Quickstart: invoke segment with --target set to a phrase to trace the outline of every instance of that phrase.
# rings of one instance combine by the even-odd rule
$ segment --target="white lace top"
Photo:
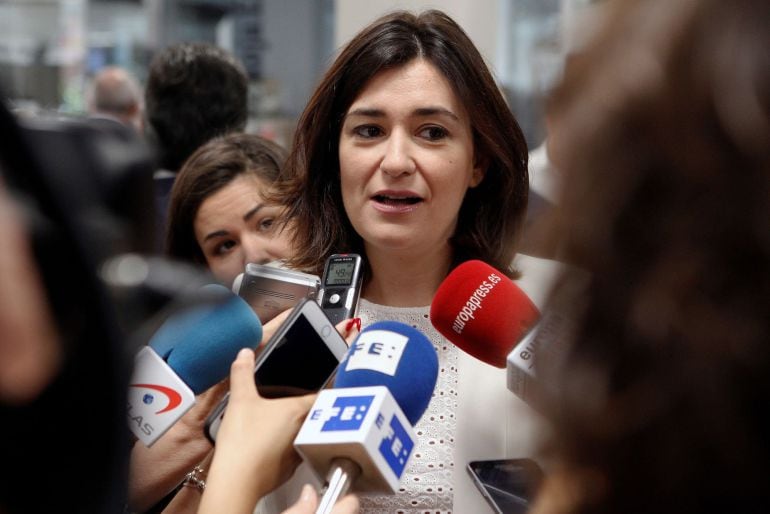
[[[358,308],[358,315],[362,320],[362,328],[376,321],[388,320],[402,322],[419,330],[427,336],[437,350],[439,366],[437,383],[430,404],[415,428],[417,443],[412,457],[402,478],[399,494],[393,495],[360,496],[361,513],[426,514],[452,514],[454,488],[452,479],[454,468],[453,458],[455,445],[458,373],[458,350],[434,329],[429,320],[429,307],[400,308],[378,305],[361,298]]]

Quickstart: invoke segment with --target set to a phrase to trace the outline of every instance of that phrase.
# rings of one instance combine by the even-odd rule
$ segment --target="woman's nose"
[[[416,164],[411,155],[411,141],[409,135],[399,131],[394,131],[384,145],[384,154],[379,168],[386,174],[393,177],[397,177],[406,174],[412,174],[416,169]]]
[[[247,235],[242,241],[242,245],[244,253],[244,258],[246,263],[265,264],[273,260],[268,250],[268,246],[263,239],[255,235]]]

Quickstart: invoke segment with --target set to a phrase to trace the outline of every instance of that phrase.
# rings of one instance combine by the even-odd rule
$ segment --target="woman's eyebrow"
[[[384,117],[385,113],[383,110],[375,108],[358,108],[348,112],[345,116],[346,118],[352,116],[377,117]]]
[[[250,210],[243,216],[243,221],[247,221],[255,215],[258,211],[264,207],[264,204],[257,204],[255,207]]]
[[[218,230],[208,234],[204,237],[204,241],[207,241],[213,238],[225,236],[229,235],[229,232],[226,230]]]
[[[412,111],[412,115],[421,117],[428,116],[441,115],[449,117],[454,120],[459,121],[459,117],[454,113],[448,109],[438,106],[427,106],[418,108]],[[358,116],[378,118],[386,115],[384,110],[376,108],[358,108],[350,111],[346,114],[346,118],[352,116]]]
[[[445,108],[437,106],[427,106],[429,107],[418,108],[413,111],[413,115],[422,116],[427,116],[442,115],[450,117],[454,120],[459,121],[459,117],[451,111]]]

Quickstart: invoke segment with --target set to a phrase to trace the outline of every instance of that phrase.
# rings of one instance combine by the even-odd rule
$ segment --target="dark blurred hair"
[[[368,82],[381,71],[401,67],[416,59],[427,60],[442,73],[469,114],[475,147],[475,160],[488,163],[485,177],[479,186],[468,191],[461,209],[453,243],[455,264],[473,258],[484,260],[509,274],[519,227],[526,207],[528,187],[526,142],[483,59],[469,38],[455,22],[442,12],[431,10],[416,15],[402,10],[382,17],[364,29],[348,43],[321,81],[300,119],[286,170],[286,183],[282,180],[280,203],[291,206],[289,216],[296,219],[298,252],[290,263],[295,267],[319,274],[327,257],[334,252],[363,252],[363,242],[350,223],[344,210],[341,194],[338,155],[339,136],[346,111]]]
[[[620,3],[596,41],[586,51],[555,95],[551,107],[566,180],[561,217],[568,257],[593,274],[584,298],[573,301],[586,306],[561,378],[561,394],[549,410],[556,432],[554,451],[575,468],[590,469],[607,483],[600,493],[575,506],[571,513],[766,512],[770,509],[770,424],[767,409],[770,404],[770,50],[770,3],[764,0],[628,1]],[[578,275],[568,275],[553,299],[557,302]]]
[[[35,259],[29,262],[31,273],[39,274],[55,324],[52,328],[64,354],[60,371],[37,397],[23,405],[10,406],[0,401],[0,454],[10,470],[0,481],[0,510],[7,513],[58,512],[120,513],[125,507],[130,435],[126,421],[126,397],[130,371],[127,338],[118,321],[118,305],[98,272],[103,260],[120,251],[145,251],[130,245],[135,229],[133,215],[138,213],[143,197],[130,195],[144,190],[149,196],[151,183],[152,160],[140,137],[116,122],[113,130],[104,130],[83,119],[15,118],[0,101],[0,179],[18,204]],[[27,494],[29,484],[39,481],[41,469],[54,467],[66,461],[69,470],[45,485],[46,494]],[[125,196],[120,200],[112,195],[122,186]],[[131,207],[122,202],[128,196],[135,202]]]
[[[160,167],[177,172],[186,159],[200,146],[214,137],[243,130],[247,121],[248,78],[242,64],[223,49],[205,43],[184,43],[166,48],[152,60],[146,85],[145,98],[148,136],[158,145]]]
[[[206,262],[201,249],[196,240],[194,230],[194,220],[203,201],[230,183],[239,176],[249,174],[261,179],[266,184],[273,183],[286,159],[286,151],[277,144],[256,135],[246,134],[232,134],[211,141],[195,152],[185,164],[175,180],[170,199],[166,237],[166,251],[168,255],[181,259],[201,263]]]

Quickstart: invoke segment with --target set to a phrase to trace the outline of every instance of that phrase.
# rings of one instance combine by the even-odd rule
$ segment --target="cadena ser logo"
[[[174,409],[182,403],[182,397],[179,392],[169,387],[155,384],[149,384],[143,383],[141,384],[131,384],[130,387],[145,388],[155,392],[145,393],[142,397],[142,402],[147,405],[151,405],[159,402],[161,398],[165,397],[167,400],[165,407],[161,407],[155,414],[159,414],[170,411]],[[159,405],[164,405],[161,401]]]

